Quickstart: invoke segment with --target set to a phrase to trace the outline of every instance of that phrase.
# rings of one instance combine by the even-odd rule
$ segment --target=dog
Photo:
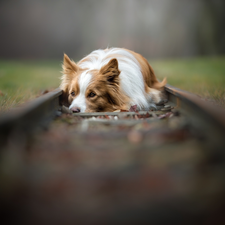
[[[167,98],[164,89],[166,82],[167,82],[165,77],[162,82],[158,81],[152,68],[146,59],[141,55],[130,50],[122,48],[109,48],[102,50],[95,50],[78,62],[77,64],[64,53],[64,61],[62,67],[63,68],[60,87],[63,91],[62,100],[62,104],[68,106],[70,110],[75,113],[84,112],[109,112],[121,110],[129,110],[131,106],[136,105],[138,110],[148,110],[156,107],[156,104],[161,104],[167,101]]]

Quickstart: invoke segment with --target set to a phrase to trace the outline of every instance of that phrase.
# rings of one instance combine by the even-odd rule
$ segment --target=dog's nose
[[[79,113],[80,112],[80,108],[78,107],[75,107],[71,108],[72,112],[75,113]]]

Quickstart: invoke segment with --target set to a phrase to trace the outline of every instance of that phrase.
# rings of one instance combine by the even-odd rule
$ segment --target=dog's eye
[[[89,92],[91,93],[87,96],[91,98],[97,95],[93,92]]]
[[[75,96],[75,92],[73,90],[71,93],[72,96]]]

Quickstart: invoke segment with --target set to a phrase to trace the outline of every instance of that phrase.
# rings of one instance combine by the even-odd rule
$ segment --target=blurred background
[[[121,124],[117,130],[115,125],[110,132],[108,125],[98,131],[96,126],[91,127],[93,135],[83,131],[88,123],[82,123],[82,127],[76,126],[77,121],[76,117],[62,117],[61,123],[59,119],[41,134],[28,140],[22,133],[13,132],[9,138],[1,137],[8,144],[9,149],[0,148],[0,201],[1,221],[13,219],[14,224],[43,224],[39,219],[52,216],[55,222],[45,224],[72,224],[80,218],[86,218],[89,224],[108,224],[106,223],[96,223],[87,212],[98,217],[105,213],[111,215],[114,220],[109,220],[109,224],[118,224],[119,219],[129,218],[130,224],[134,224],[133,218],[138,218],[139,224],[143,224],[143,215],[149,218],[160,218],[168,224],[183,224],[204,224],[192,220],[183,213],[187,211],[199,219],[199,212],[210,212],[205,224],[223,224],[217,221],[224,220],[224,149],[218,150],[217,136],[222,137],[213,129],[206,129],[207,136],[202,135],[197,128],[201,123],[196,122],[196,126],[189,126],[182,114],[170,121],[164,120],[149,125],[144,122],[132,127],[130,139],[125,135],[129,128]],[[148,59],[159,79],[167,78],[169,84],[199,95],[203,98],[225,107],[225,0],[0,0],[0,114],[58,87],[60,82],[63,53],[67,53],[76,62],[95,49],[110,47],[124,47],[140,53]],[[138,137],[139,143],[129,141]],[[59,223],[58,218],[64,219],[64,222]],[[168,223],[171,218],[176,222]],[[155,224],[163,224],[156,220]],[[209,142],[208,135],[213,141]],[[138,211],[134,210],[137,205]]]
[[[60,59],[65,51],[71,57],[79,59],[93,50],[101,48],[112,47],[122,47],[131,49],[142,54],[147,58],[152,58],[185,57],[204,55],[220,55],[225,53],[225,31],[224,27],[225,21],[225,0],[219,0],[118,0],[19,0],[0,0],[0,28],[1,32],[0,39],[0,58],[5,59]]]
[[[60,75],[63,53],[67,53],[76,62],[94,50],[109,47],[123,47],[138,52],[148,59],[159,80],[167,76],[168,83],[177,87],[194,93],[206,98],[217,102],[225,107],[225,0],[219,0],[86,0],[0,0],[0,111],[13,107],[39,95],[44,92],[58,87],[60,83]]]

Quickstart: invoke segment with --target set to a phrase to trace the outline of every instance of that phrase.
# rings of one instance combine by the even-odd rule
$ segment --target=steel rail
[[[59,108],[60,104],[60,97],[62,94],[62,90],[56,89],[28,103],[23,107],[11,110],[11,111],[0,116],[0,144],[4,142],[10,134],[14,131],[21,131],[25,133],[25,134],[29,134],[38,127],[42,127],[47,125],[54,117]],[[209,102],[204,100],[197,96],[191,93],[182,90],[177,88],[170,85],[166,85],[165,89],[169,99],[169,103],[176,109],[181,110],[183,113],[187,114],[193,123],[193,125],[202,131],[206,132],[207,136],[209,136],[213,133],[214,138],[215,142],[224,142],[225,126],[225,110],[216,106]],[[93,116],[112,115],[116,116],[124,113],[118,112],[111,113],[78,113],[74,116],[89,117]],[[132,111],[130,114],[134,114]]]
[[[58,89],[47,93],[29,102],[23,107],[19,107],[12,110],[8,112],[3,114],[0,118],[0,144],[6,143],[8,137],[14,132],[22,132],[27,135],[30,135],[33,131],[39,127],[47,125],[54,117],[59,107],[59,97],[62,93],[62,90]]]
[[[193,113],[193,115],[199,116],[199,119],[202,119],[203,114],[207,115],[207,118],[211,118],[214,122],[215,123],[223,129],[225,128],[225,109],[224,109],[217,105],[213,105],[210,101],[204,100],[200,97],[196,95],[191,93],[172,86],[170,85],[166,85],[165,89],[169,96],[169,101],[171,101],[175,104],[176,104],[178,108],[182,109],[183,111],[187,110],[189,113],[189,111]]]
[[[166,85],[165,89],[168,95],[169,101],[174,103],[176,106],[176,108],[180,110],[189,117],[192,122],[192,125],[196,128],[201,132],[203,132],[206,137],[211,139],[216,146],[219,145],[225,149],[225,139],[224,141],[225,133],[225,109],[217,105],[215,105],[208,101],[203,99],[196,95],[191,93],[172,86],[170,85]]]

